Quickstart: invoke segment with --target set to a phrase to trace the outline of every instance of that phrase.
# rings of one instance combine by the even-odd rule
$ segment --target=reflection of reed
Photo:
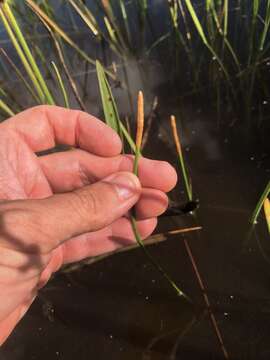
[[[177,352],[180,346],[180,344],[186,336],[194,327],[194,326],[198,326],[204,318],[206,314],[206,311],[203,311],[202,314],[201,313],[199,317],[194,316],[184,329],[180,332],[175,342],[170,355],[169,360],[175,360],[176,358]]]
[[[209,298],[205,288],[204,284],[194,257],[192,253],[191,248],[189,244],[185,238],[183,238],[184,245],[189,258],[192,265],[193,270],[197,279],[201,292],[206,306],[206,310],[208,311],[211,322],[219,343],[220,347],[225,359],[229,359],[229,355],[224,343],[222,336],[210,304]],[[180,168],[181,168],[184,179],[186,193],[188,198],[191,203],[192,201],[192,196],[191,181],[188,177],[186,168],[182,152],[181,142],[178,133],[176,125],[176,120],[174,116],[171,116],[171,124],[173,136],[179,161]]]
[[[196,262],[189,245],[185,238],[184,237],[183,241],[190,260],[196,277],[206,306],[206,308],[209,314],[210,320],[212,324],[218,340],[225,359],[229,359],[229,355],[224,343],[222,335],[211,307],[210,301],[207,293],[201,276],[197,266]]]
[[[165,333],[163,333],[153,338],[144,351],[142,356],[142,360],[151,360],[152,358],[152,350],[157,343],[161,341],[165,338],[167,338],[175,334],[179,333],[179,334],[171,352],[169,359],[174,360],[175,358],[176,351],[179,345],[179,344],[187,334],[193,327],[197,322],[197,320],[195,316],[193,316],[193,317],[188,323],[183,330],[183,327],[174,329]]]

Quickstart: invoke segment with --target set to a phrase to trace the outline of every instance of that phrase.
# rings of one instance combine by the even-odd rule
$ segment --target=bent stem
[[[6,114],[10,116],[14,116],[15,114],[10,108],[4,101],[0,99],[0,110],[1,110],[6,113]]]
[[[183,176],[184,180],[185,187],[189,202],[190,201],[192,201],[192,189],[191,184],[188,178],[188,174],[186,168],[183,156],[182,149],[180,141],[177,130],[176,120],[175,116],[171,115],[171,126],[173,134],[175,144],[178,156],[179,161]]]
[[[144,104],[143,93],[139,91],[138,102],[137,127],[136,144],[119,118],[117,107],[102,65],[97,60],[96,64],[97,74],[100,90],[105,118],[107,125],[115,129],[118,133],[121,131],[124,139],[128,142],[135,155],[133,171],[135,175],[138,175],[138,167],[141,154],[141,148],[143,136],[144,120]],[[131,224],[135,239],[138,245],[143,251],[149,260],[153,265],[163,276],[168,282],[173,289],[174,289],[178,296],[184,297],[189,303],[193,302],[185,295],[170,277],[148,251],[147,251],[139,233],[133,208],[131,215]]]
[[[270,181],[269,181],[257,204],[250,221],[253,226],[257,221],[257,219],[263,205],[263,204],[267,197],[270,192]]]
[[[270,202],[268,198],[267,197],[264,201],[264,211],[267,225],[269,234],[270,234]]]
[[[67,91],[66,91],[64,83],[59,70],[57,66],[53,60],[51,63],[53,68],[55,72],[56,77],[59,85],[59,89],[61,90],[64,100],[65,106],[66,108],[70,108],[69,100],[68,98]]]
[[[131,219],[132,229],[137,243],[141,248],[149,260],[152,264],[162,275],[176,292],[178,296],[183,297],[189,302],[192,302],[190,298],[183,292],[181,290],[175,283],[168,274],[159,264],[154,258],[148,251],[145,247],[138,230],[137,222],[134,215],[134,208],[132,212]],[[135,155],[133,171],[136,176],[138,176],[138,169],[139,161],[141,154],[141,146],[143,137],[144,119],[144,101],[143,94],[140,90],[138,97],[138,104],[137,123],[136,146],[136,151]]]

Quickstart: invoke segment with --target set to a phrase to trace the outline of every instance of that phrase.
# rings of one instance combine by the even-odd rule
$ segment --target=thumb
[[[129,172],[118,172],[96,183],[65,194],[57,194],[45,199],[37,200],[24,200],[7,202],[0,207],[0,212],[5,231],[9,236],[5,237],[9,243],[8,248],[12,245],[20,244],[20,251],[23,247],[29,250],[34,249],[38,247],[42,252],[49,252],[66,240],[78,235],[88,232],[96,231],[105,227],[128,212],[135,204],[139,199],[141,192],[141,186],[138,178],[133,174]],[[13,242],[9,241],[11,238],[21,240]]]

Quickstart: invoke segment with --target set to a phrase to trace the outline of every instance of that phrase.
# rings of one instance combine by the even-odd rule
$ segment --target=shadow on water
[[[198,224],[202,225],[203,231],[185,236],[206,290],[217,325],[220,331],[230,359],[241,360],[270,359],[269,329],[270,325],[270,262],[270,244],[264,219],[260,218],[255,230],[250,232],[249,219],[260,193],[269,177],[270,169],[268,147],[255,142],[248,144],[232,126],[217,130],[216,116],[209,105],[202,99],[179,96],[167,74],[163,63],[154,58],[150,60],[131,60],[118,68],[119,77],[128,78],[130,97],[120,88],[115,88],[114,92],[122,115],[128,115],[132,121],[134,105],[128,100],[134,98],[140,88],[144,89],[147,100],[147,113],[150,113],[154,97],[159,98],[144,153],[151,158],[166,160],[178,166],[169,126],[169,115],[174,112],[181,121],[181,138],[185,156],[190,170],[195,197],[200,199],[200,206],[196,213],[196,220],[190,215],[161,218],[157,232]],[[171,290],[138,249],[110,257],[88,267],[84,266],[73,272],[58,274],[42,291],[30,310],[0,351],[0,360],[43,359],[102,359],[132,360],[225,359],[207,310],[203,295],[182,236],[172,236],[169,241],[151,247],[150,251],[194,302],[194,307],[175,297]],[[95,72],[88,73],[86,104],[91,113],[102,117]],[[170,195],[171,200],[182,203],[185,199],[179,172],[180,184]],[[74,71],[76,80],[82,85],[85,80],[85,68],[80,64]],[[80,39],[83,48],[90,42],[83,35]],[[112,55],[106,51],[106,59],[110,64]],[[97,46],[95,52],[100,55],[101,49]],[[224,121],[230,116],[225,112]]]

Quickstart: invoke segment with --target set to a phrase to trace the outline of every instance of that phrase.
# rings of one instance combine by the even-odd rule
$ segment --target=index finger
[[[47,150],[54,147],[57,144],[64,144],[80,148],[100,156],[113,156],[118,155],[121,151],[122,145],[119,136],[109,127],[104,123],[93,116],[78,110],[71,110],[55,106],[42,105],[24,111],[6,121],[0,125],[0,129],[6,128],[11,129],[23,137],[32,150],[36,152]]]

